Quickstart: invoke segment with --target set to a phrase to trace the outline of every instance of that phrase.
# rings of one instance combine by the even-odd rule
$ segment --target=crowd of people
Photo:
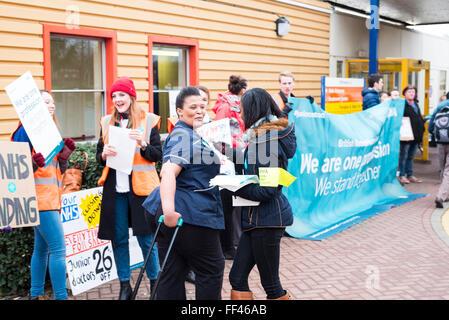
[[[202,86],[188,86],[181,89],[175,102],[177,119],[168,119],[169,134],[162,147],[160,132],[161,116],[144,111],[136,101],[136,91],[133,81],[127,77],[121,77],[114,82],[109,92],[114,106],[113,112],[101,119],[100,137],[98,141],[96,159],[104,168],[98,183],[103,186],[103,193],[98,238],[111,241],[120,285],[119,300],[127,300],[132,296],[129,244],[129,228],[131,228],[145,257],[153,240],[156,222],[162,214],[164,218],[158,238],[145,269],[152,292],[159,272],[159,261],[166,257],[171,239],[180,217],[183,222],[161,277],[156,294],[156,299],[167,300],[186,299],[185,282],[187,278],[194,282],[196,299],[220,300],[226,259],[234,260],[228,279],[232,287],[230,298],[236,300],[254,299],[247,279],[253,267],[257,267],[267,299],[290,300],[290,294],[282,286],[279,275],[280,245],[285,228],[293,223],[292,209],[280,186],[270,188],[251,183],[234,192],[209,185],[209,181],[220,173],[220,152],[234,162],[236,174],[257,175],[261,167],[277,167],[286,169],[296,150],[294,126],[286,117],[291,108],[288,98],[293,97],[294,75],[286,71],[279,74],[279,92],[272,95],[262,88],[248,89],[248,80],[236,75],[230,75],[227,91],[220,93],[213,107],[214,120],[229,118],[233,145],[221,143],[210,146],[195,130],[210,120],[206,111],[210,102],[209,90]],[[67,299],[65,272],[65,241],[59,213],[61,206],[61,178],[67,167],[67,161],[76,146],[72,139],[64,138],[64,147],[46,167],[42,154],[35,152],[24,127],[20,124],[10,137],[12,141],[28,142],[31,150],[40,220],[40,225],[34,228],[35,241],[31,264],[31,299],[43,299],[46,270],[48,266],[55,299]],[[405,99],[404,116],[410,118],[414,139],[400,142],[398,181],[403,184],[422,182],[413,173],[413,159],[422,141],[425,121],[422,116],[418,104],[416,87],[409,85],[401,92]],[[112,126],[130,129],[128,136],[136,141],[132,172],[129,174],[107,167],[107,158],[116,155],[120,147],[109,142],[108,133]],[[401,98],[398,88],[384,93],[382,75],[375,74],[368,77],[368,87],[362,91],[364,111],[388,99]],[[442,182],[435,204],[440,209],[449,195],[449,137],[447,141],[437,140]],[[429,131],[433,133],[439,124],[438,115],[445,111],[449,112],[449,99],[437,106],[430,119]],[[42,97],[56,124],[54,99],[50,93],[42,90]],[[256,206],[233,207],[233,195],[257,202]],[[272,148],[276,141],[276,161],[266,161],[266,154],[258,153]],[[162,166],[159,176],[156,170],[156,162],[162,160]]]
[[[398,168],[398,180],[402,185],[412,183],[420,183],[422,180],[413,175],[413,160],[419,147],[422,142],[425,129],[425,120],[422,115],[418,104],[417,93],[417,87],[409,85],[403,89],[402,94],[405,99],[405,105],[403,117],[409,117],[414,139],[404,141],[400,141],[399,159]],[[396,99],[401,98],[400,90],[394,88],[388,92],[382,91],[383,87],[383,79],[381,74],[371,74],[368,78],[368,87],[363,89],[361,94],[363,98],[362,109],[366,110],[389,99]]]
[[[425,122],[429,119],[428,131],[431,137],[431,143],[437,146],[438,159],[440,172],[440,186],[435,201],[436,208],[443,208],[443,203],[449,199],[449,92],[442,95],[439,100],[439,103],[431,115],[427,117],[423,117],[418,103],[416,86],[408,85],[403,89],[402,94],[405,99],[404,116],[409,118],[414,139],[405,141],[400,141],[400,145],[398,169],[398,181],[403,185],[411,183],[419,183],[423,180],[413,175],[413,160],[417,151],[422,143],[425,130]],[[383,85],[383,80],[381,74],[373,74],[368,77],[368,87],[362,90],[363,101],[362,108],[365,110],[389,99],[396,99],[401,98],[400,92],[396,87],[388,92],[382,91]]]
[[[211,146],[194,130],[210,120],[206,113],[209,102],[209,90],[203,86],[182,88],[176,99],[177,119],[168,119],[170,133],[162,145],[160,135],[160,116],[143,110],[136,101],[135,83],[128,77],[121,77],[114,82],[109,91],[114,107],[112,114],[102,117],[96,157],[97,162],[104,167],[98,184],[104,186],[98,235],[99,239],[111,240],[120,286],[119,300],[128,300],[132,296],[129,243],[129,227],[137,238],[143,257],[147,255],[154,236],[155,223],[160,215],[164,217],[156,245],[151,252],[145,270],[153,292],[160,266],[159,261],[164,258],[175,227],[182,216],[183,223],[159,282],[156,299],[186,299],[185,282],[189,272],[195,285],[196,299],[220,300],[226,259],[234,260],[230,276],[232,288],[231,299],[253,299],[248,283],[249,274],[256,264],[268,299],[288,300],[292,298],[280,283],[279,274],[280,243],[285,227],[293,222],[292,208],[281,191],[283,187],[263,187],[253,184],[241,188],[236,194],[224,189],[220,191],[218,186],[210,187],[209,181],[220,173],[220,153],[237,156],[245,159],[245,165],[236,163],[235,172],[242,174],[257,174],[259,167],[278,166],[285,168],[296,150],[296,140],[292,124],[282,117],[282,110],[264,88],[247,89],[247,79],[233,75],[229,78],[228,91],[220,93],[213,109],[215,120],[229,118],[233,145],[220,144]],[[34,228],[35,241],[31,264],[31,280],[30,299],[43,300],[46,271],[48,267],[55,300],[67,300],[64,232],[59,214],[61,207],[61,183],[68,159],[77,146],[71,138],[64,138],[64,147],[47,166],[41,153],[36,152],[21,123],[11,135],[11,141],[27,142],[31,150],[40,221],[40,225]],[[136,141],[131,175],[106,166],[108,157],[115,156],[121,147],[109,142],[109,131],[112,126],[129,129],[129,138]],[[252,144],[269,144],[279,136],[280,131],[285,141],[279,149],[276,163],[266,163],[265,155],[248,154],[248,146]],[[232,207],[232,195],[260,202],[257,207]],[[42,90],[41,95],[56,125],[55,105],[52,94]],[[284,98],[290,96],[294,83],[293,75],[287,74],[289,92],[280,91]],[[159,176],[156,170],[156,162],[163,160]],[[212,156],[213,162],[204,162],[204,154]],[[248,156],[257,161],[248,166]],[[146,208],[142,205],[145,200],[152,205]]]

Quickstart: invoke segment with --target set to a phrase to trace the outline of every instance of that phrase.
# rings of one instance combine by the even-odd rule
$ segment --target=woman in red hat
[[[149,224],[146,220],[142,203],[155,187],[159,186],[160,182],[156,170],[155,163],[161,159],[162,151],[159,132],[160,122],[160,117],[152,113],[145,112],[136,102],[136,93],[133,81],[126,77],[120,77],[111,87],[110,94],[114,104],[114,111],[101,119],[101,127],[100,138],[97,145],[97,162],[105,166],[98,182],[99,185],[103,185],[103,195],[101,207],[101,213],[98,237],[107,240],[111,240],[119,279],[121,286],[119,300],[126,300],[130,298],[132,291],[130,284],[129,227],[131,227],[134,235],[136,236],[143,255],[145,257],[151,244],[153,237],[152,231]],[[121,146],[109,144],[109,129],[112,125],[130,129],[128,136],[136,141],[136,146],[131,175],[106,166],[107,157],[115,156]],[[156,278],[159,270],[158,253],[154,247],[146,268],[147,275],[152,285]]]

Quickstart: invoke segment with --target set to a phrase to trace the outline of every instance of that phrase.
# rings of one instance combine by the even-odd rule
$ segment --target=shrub
[[[93,188],[98,186],[97,183],[98,180],[101,175],[103,167],[97,163],[96,158],[96,150],[97,144],[95,143],[85,142],[87,143],[78,143],[77,148],[72,154],[69,160],[69,168],[75,168],[84,169],[86,159],[84,151],[88,156],[88,163],[86,168],[83,172],[82,179],[82,189],[88,189]]]
[[[10,232],[0,233],[0,295],[5,297],[10,295],[25,294],[30,287],[30,265],[34,242],[34,237],[33,228],[27,227],[14,229]]]

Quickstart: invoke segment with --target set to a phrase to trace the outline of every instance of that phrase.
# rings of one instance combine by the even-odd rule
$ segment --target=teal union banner
[[[399,154],[399,134],[405,102],[404,99],[390,100],[366,110],[350,114],[329,114],[315,104],[310,104],[308,99],[290,98],[289,102],[293,103],[293,109],[289,114],[289,121],[295,123],[295,132],[297,139],[297,149],[295,155],[289,162],[288,171],[297,178],[289,187],[284,187],[283,192],[287,197],[293,209],[294,223],[285,229],[291,237],[315,240],[322,240],[366,219],[401,204],[427,195],[407,192],[396,179]]]

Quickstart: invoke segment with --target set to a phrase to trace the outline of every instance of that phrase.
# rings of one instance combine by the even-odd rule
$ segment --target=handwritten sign
[[[218,120],[214,121],[204,124],[196,129],[196,132],[205,140],[210,144],[217,142],[223,142],[229,145],[232,145],[232,139],[230,127],[230,119],[228,118]]]
[[[63,194],[61,200],[61,216],[65,236],[66,250],[66,263],[68,276],[73,296],[117,278],[117,272],[111,242],[103,240],[98,238],[98,234],[101,211],[101,205],[103,188],[99,187],[71,193]],[[141,267],[143,261],[143,257],[136,237],[130,233],[130,238],[129,242],[130,250],[130,270]]]
[[[76,295],[83,292],[117,278],[116,266],[114,262],[111,242],[98,239],[98,220],[94,218],[94,213],[100,213],[101,208],[102,188],[100,187],[71,193],[63,194],[61,200],[61,216],[65,236],[66,250],[66,266],[72,294]]]
[[[32,226],[39,225],[39,218],[32,165],[30,151],[28,143],[20,142],[0,142],[0,229],[9,226],[13,228]]]
[[[17,113],[22,124],[26,131],[35,151],[40,153],[44,156],[46,165],[51,162],[54,157],[61,151],[64,146],[61,136],[45,104],[38,88],[30,72],[26,73],[6,87],[5,89]]]

